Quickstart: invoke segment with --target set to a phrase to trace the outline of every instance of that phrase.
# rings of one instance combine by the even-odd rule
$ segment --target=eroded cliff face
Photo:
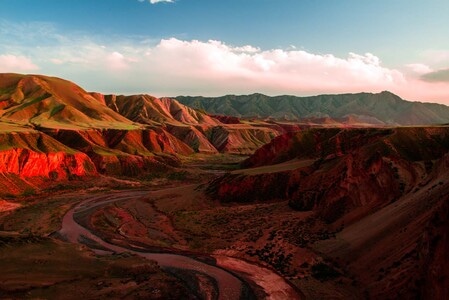
[[[179,165],[179,155],[189,155],[196,152],[212,154],[220,153],[249,154],[285,130],[282,126],[260,122],[240,122],[237,118],[215,117],[210,116],[201,111],[184,106],[174,99],[153,97],[148,95],[122,96],[108,95],[87,92],[75,84],[62,79],[38,75],[1,74],[0,117],[0,130],[4,130],[6,144],[21,154],[3,151],[4,160],[4,171],[10,181],[24,182],[33,176],[34,180],[39,176],[50,177],[54,180],[63,180],[70,177],[65,173],[70,172],[71,176],[85,176],[78,164],[81,159],[88,159],[97,173],[116,176],[134,176]],[[14,168],[14,155],[19,156],[18,161],[27,156],[30,163],[25,166]],[[39,163],[38,167],[32,165],[45,159],[46,163]],[[16,135],[16,130],[22,131],[20,135]],[[31,134],[23,139],[27,132]],[[37,138],[29,139],[34,134]]]
[[[447,183],[449,171],[449,154],[447,154],[438,163],[435,167],[428,184],[430,187],[428,192],[431,197],[427,201],[426,207],[429,212],[423,219],[426,221],[422,227],[423,233],[419,235],[416,245],[416,257],[419,261],[416,267],[420,270],[412,283],[421,299],[449,299],[449,257],[447,254],[449,251],[449,186]]]
[[[76,150],[86,153],[93,161],[99,173],[103,174],[116,176],[120,175],[129,176],[141,175],[152,170],[152,166],[156,172],[167,168],[167,166],[176,166],[180,163],[176,155],[189,155],[194,152],[190,147],[166,131],[160,128],[143,130],[86,130],[82,131],[64,130],[46,130],[47,134]]]
[[[289,133],[282,134],[274,138],[272,142],[267,143],[258,149],[246,160],[242,163],[242,167],[254,167],[274,164],[280,162],[284,159],[285,160],[291,159],[295,156],[292,154],[287,157],[284,157],[290,150],[293,146],[294,138],[301,133],[298,132],[287,132]]]
[[[162,129],[156,128],[152,130],[67,130],[43,129],[46,133],[30,129],[16,132],[7,131],[0,134],[0,172],[3,177],[3,194],[17,194],[29,189],[38,190],[46,187],[45,181],[56,183],[68,180],[92,176],[97,176],[101,174],[113,176],[138,176],[153,172],[162,172],[172,167],[179,166],[180,161],[177,155],[187,155],[194,153],[192,149]]]
[[[449,200],[447,199],[433,215],[427,231],[423,237],[421,250],[420,254],[425,258],[422,267],[424,271],[424,281],[417,281],[423,299],[448,299],[449,295],[449,258],[447,254],[449,250]]]
[[[94,165],[87,155],[83,153],[79,153],[70,154],[63,152],[41,153],[26,149],[10,149],[12,150],[0,151],[0,172],[16,174],[22,177],[30,177],[41,176],[55,180],[62,179],[67,179],[76,176],[87,176],[96,174],[96,169]]]
[[[354,276],[366,294],[372,299],[447,299],[449,292],[447,283],[448,273],[448,257],[442,254],[449,252],[449,246],[447,242],[449,193],[449,174],[448,170],[449,162],[449,155],[445,154],[434,165],[422,181],[414,187],[412,191],[403,195],[395,201],[387,204],[378,209],[371,209],[369,214],[358,221],[351,224],[344,224],[334,238],[315,243],[312,248],[332,259],[338,266]]]
[[[41,132],[35,131],[29,132],[10,132],[0,134],[0,174],[2,175],[1,194],[19,194],[28,189],[38,189],[43,188],[49,183],[86,177],[97,176],[98,173],[95,165],[88,155],[70,148],[62,144]]]
[[[354,279],[353,284],[369,299],[447,299],[449,295],[448,280],[449,220],[449,128],[435,127],[429,128],[365,129],[361,130],[331,129],[319,129],[280,136],[257,151],[244,163],[256,167],[231,172],[210,182],[206,192],[224,202],[286,201],[295,210],[310,211],[313,220],[322,220],[327,231],[334,233],[325,239],[308,243],[307,247],[320,255],[324,255],[334,267]],[[297,236],[302,236],[303,232],[297,232]],[[313,229],[306,234],[314,234]]]
[[[416,178],[425,174],[424,168],[421,164],[412,165],[400,163],[394,163],[390,160],[379,158],[375,160],[368,166],[359,163],[357,155],[343,158],[315,161],[312,165],[293,170],[271,173],[266,173],[253,175],[239,174],[232,174],[226,175],[212,182],[207,191],[224,202],[251,202],[288,199],[290,207],[302,211],[314,210],[326,223],[332,223],[345,216],[341,222],[350,223],[360,218],[374,208],[379,207],[396,200],[405,193],[410,192],[416,182],[404,182],[405,177]]]
[[[241,154],[248,155],[253,154],[256,149],[269,142],[283,131],[279,131],[272,128],[251,126],[243,124],[237,124],[235,125],[230,125],[216,126],[211,128],[206,131],[206,135],[214,146],[220,152],[224,153]]]
[[[373,209],[377,209],[411,192],[428,177],[433,168],[449,149],[449,130],[444,128],[399,128],[397,129],[319,129],[281,135],[255,152],[243,165],[256,168],[225,175],[215,180],[209,185],[208,192],[223,201],[246,202],[288,199],[291,207],[298,210],[313,210],[329,224],[339,220],[346,223],[353,222],[367,214]],[[288,164],[293,165],[298,164],[297,168],[289,168]],[[272,165],[269,169],[260,168],[267,165]]]
[[[81,179],[99,175],[118,176],[137,176],[157,172],[163,172],[180,165],[178,154],[189,154],[193,152],[190,148],[177,140],[152,131],[139,131],[131,132],[125,131],[123,136],[114,148],[107,146],[115,142],[107,139],[105,132],[93,130],[89,131],[62,130],[55,132],[48,132],[50,135],[38,131],[24,132],[11,132],[0,134],[0,173],[2,177],[1,190],[0,194],[20,194],[27,190],[39,191],[57,183],[75,179]]]
[[[123,96],[108,95],[104,96],[97,94],[93,94],[101,103],[105,103],[110,108],[137,123],[157,126],[169,133],[187,145],[195,152],[211,154],[222,153],[245,154],[252,154],[256,149],[270,141],[273,137],[278,135],[284,131],[282,127],[265,124],[262,126],[257,126],[241,123],[238,118],[219,116],[210,116],[203,112],[191,108],[181,104],[176,99],[168,98],[158,98],[147,95]]]

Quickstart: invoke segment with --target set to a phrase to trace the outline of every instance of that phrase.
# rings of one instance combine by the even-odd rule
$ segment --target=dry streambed
[[[99,237],[94,231],[86,228],[75,221],[76,215],[91,214],[96,210],[108,205],[115,203],[123,203],[127,201],[133,201],[148,194],[148,191],[128,191],[112,192],[105,194],[90,197],[80,203],[69,211],[64,217],[62,227],[59,234],[69,241],[75,243],[80,243],[80,241],[89,241],[88,245],[96,245],[97,248],[117,253],[129,252],[156,261],[161,266],[168,269],[173,268],[180,270],[184,270],[197,274],[204,275],[212,280],[202,280],[204,291],[211,290],[210,284],[203,284],[206,282],[215,282],[218,293],[218,299],[233,299],[246,298],[251,296],[251,291],[249,291],[245,281],[236,276],[231,272],[226,269],[228,264],[231,270],[237,273],[242,274],[261,287],[273,299],[282,299],[286,294],[291,299],[295,297],[299,298],[294,288],[285,283],[282,278],[266,268],[260,267],[255,267],[250,271],[244,272],[245,269],[251,269],[251,264],[237,259],[232,259],[232,264],[223,257],[218,259],[218,267],[214,265],[192,258],[192,255],[185,256],[180,254],[160,253],[152,253],[146,252],[146,249],[139,249],[134,246],[130,249],[115,243],[108,242]],[[191,189],[192,191],[192,186],[186,187],[170,188],[152,193],[149,195],[161,197],[174,194]],[[279,284],[273,284],[273,278],[277,278]]]

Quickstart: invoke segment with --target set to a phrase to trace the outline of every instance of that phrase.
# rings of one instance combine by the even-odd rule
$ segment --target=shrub
[[[341,275],[341,274],[330,266],[325,263],[321,262],[312,266],[311,270],[312,272],[312,276],[316,279],[323,281],[329,280],[337,277]]]

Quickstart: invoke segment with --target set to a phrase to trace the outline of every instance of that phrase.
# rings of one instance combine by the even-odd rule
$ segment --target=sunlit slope
[[[270,125],[245,123],[225,124],[201,111],[190,108],[171,98],[158,98],[147,95],[121,96],[88,93],[75,84],[63,79],[39,75],[0,74],[0,132],[2,139],[0,153],[2,160],[1,172],[4,179],[6,193],[22,192],[28,189],[39,190],[48,183],[71,179],[74,176],[101,175],[112,176],[138,176],[154,172],[160,172],[181,164],[181,156],[187,156],[196,152],[214,154],[221,152],[228,153],[249,154],[282,132],[283,128]]]
[[[59,78],[37,75],[0,74],[0,119],[4,121],[12,121],[17,123],[49,128],[64,128],[69,129],[100,128],[134,129],[140,127],[97,101],[88,93],[74,83]]]
[[[146,95],[121,96],[93,94],[96,99],[122,115],[135,122],[151,126],[161,127],[197,152],[213,154],[220,152],[242,154],[250,154],[255,150],[282,132],[282,128],[254,122],[227,124],[222,122],[217,118],[210,116],[202,111],[193,109],[180,103],[176,99],[166,98],[158,98]]]
[[[98,175],[95,165],[89,156],[82,152],[69,147],[41,132],[32,130],[26,132],[24,131],[0,133],[0,186],[1,194],[17,194],[28,190],[32,191],[39,189],[48,185],[48,183],[85,177],[94,176]]]
[[[222,123],[204,113],[203,113],[181,104],[174,99],[166,98],[158,98],[148,95],[134,95],[130,96],[116,95],[110,95],[92,94],[96,99],[127,118],[136,122],[144,124],[157,125],[169,124],[174,125],[216,125]]]

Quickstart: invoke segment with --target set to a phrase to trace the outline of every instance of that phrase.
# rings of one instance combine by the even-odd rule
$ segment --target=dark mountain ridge
[[[407,101],[388,91],[384,91],[376,94],[367,93],[309,96],[311,97],[302,97],[285,95],[272,97],[257,93],[249,95],[228,95],[220,97],[182,96],[174,97],[181,103],[197,109],[201,109],[210,114],[220,114],[245,118],[270,118],[280,120],[287,120],[298,121],[317,118],[331,118],[344,123],[351,122],[371,124],[400,125],[417,125],[444,124],[449,122],[449,107],[443,104],[415,102]]]

